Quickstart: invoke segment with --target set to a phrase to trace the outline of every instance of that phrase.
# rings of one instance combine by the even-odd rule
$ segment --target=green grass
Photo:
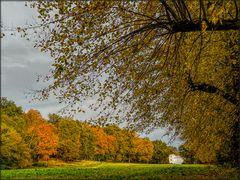
[[[1,175],[1,179],[170,179],[223,179],[238,179],[238,175],[234,169],[223,169],[216,166],[200,165],[179,165],[157,164],[144,164],[122,163],[110,163],[104,162],[84,161],[79,162],[67,163],[49,163],[50,167],[46,168],[36,168],[22,169],[6,170],[2,170]]]

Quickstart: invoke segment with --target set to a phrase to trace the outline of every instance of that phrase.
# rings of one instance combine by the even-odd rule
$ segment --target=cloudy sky
[[[51,58],[46,54],[42,53],[37,49],[33,48],[33,43],[26,40],[18,35],[7,35],[2,39],[1,44],[1,92],[3,97],[6,97],[11,100],[15,101],[17,105],[22,106],[25,112],[31,108],[37,109],[41,112],[44,117],[47,117],[47,114],[51,112],[57,112],[61,108],[54,99],[44,102],[34,102],[28,103],[32,98],[26,98],[26,93],[33,89],[37,89],[44,86],[44,84],[36,82],[38,75],[43,75],[48,73],[51,63]],[[33,9],[26,7],[24,2],[1,2],[2,7],[1,12],[1,20],[3,27],[7,27],[11,28],[13,27],[22,26],[28,23],[34,23],[37,16],[37,12]],[[8,34],[9,32],[5,33]]]
[[[46,118],[49,113],[57,113],[63,106],[59,105],[54,97],[53,97],[47,101],[42,102],[36,101],[31,101],[31,97],[26,97],[26,93],[30,92],[30,90],[40,88],[47,85],[42,82],[36,82],[38,75],[46,75],[49,71],[51,65],[52,59],[48,54],[40,52],[38,49],[33,48],[33,43],[26,40],[22,38],[17,35],[6,35],[1,41],[1,96],[6,97],[10,100],[13,100],[18,106],[22,106],[25,112],[31,108],[39,110],[41,112],[42,116]],[[33,9],[26,7],[24,2],[10,2],[1,2],[1,22],[4,28],[7,27],[11,28],[33,23],[37,20],[37,12]],[[163,137],[164,131],[162,130],[157,130],[146,136],[153,140],[157,139],[161,139],[167,142],[169,138]],[[95,116],[94,112],[88,112],[80,117],[77,116],[76,118],[83,119],[87,119]],[[179,145],[179,141],[175,141],[172,145],[177,146]]]

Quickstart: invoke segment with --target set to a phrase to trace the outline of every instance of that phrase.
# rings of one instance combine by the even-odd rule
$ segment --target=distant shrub
[[[0,164],[0,170],[9,169],[11,169],[11,167],[4,164]]]
[[[45,162],[41,162],[43,161],[39,162],[35,162],[31,165],[33,166],[38,167],[48,167],[48,164]]]

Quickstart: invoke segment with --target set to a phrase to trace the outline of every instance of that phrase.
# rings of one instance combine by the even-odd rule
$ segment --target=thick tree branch
[[[213,31],[230,30],[240,30],[240,20],[223,20],[222,22],[217,24],[207,23],[207,27],[206,31],[210,31],[215,30]],[[182,22],[177,22],[172,24],[172,30],[174,33],[177,32],[186,32],[201,31],[201,22],[194,23],[193,21],[180,21]]]
[[[230,94],[225,92],[224,91],[219,89],[216,87],[215,86],[204,83],[199,83],[193,82],[191,78],[189,76],[188,82],[189,86],[192,91],[201,91],[209,93],[214,93],[219,95],[228,101],[235,105],[238,105],[240,103],[239,100]]]

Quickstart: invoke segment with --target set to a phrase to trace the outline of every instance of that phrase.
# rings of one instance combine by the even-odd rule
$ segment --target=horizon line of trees
[[[12,101],[7,100],[7,98],[1,98],[1,153],[0,157],[1,165],[1,169],[18,168],[30,167],[34,163],[42,161],[47,161],[51,158],[59,159],[64,161],[89,160],[123,162],[168,163],[168,156],[173,153],[178,154],[176,149],[159,140],[152,141],[148,138],[141,138],[136,132],[110,124],[104,127],[97,126],[84,122],[66,117],[62,117],[56,114],[49,114],[48,119],[44,119],[41,115],[39,111],[32,109],[25,113],[23,112],[22,107],[19,107]]]

